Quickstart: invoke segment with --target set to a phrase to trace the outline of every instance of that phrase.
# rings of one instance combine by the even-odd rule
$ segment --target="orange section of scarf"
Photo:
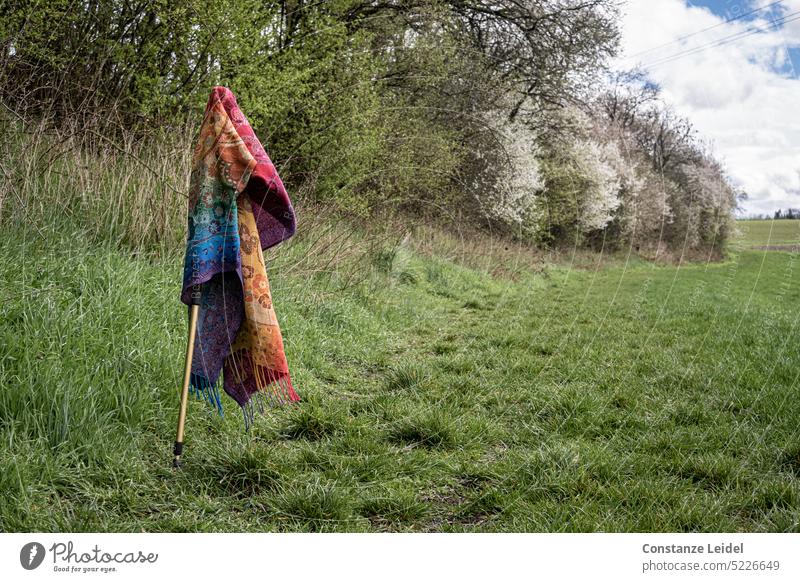
[[[237,199],[238,217],[244,298],[244,319],[231,348],[231,353],[228,357],[232,370],[243,370],[252,369],[258,390],[281,401],[298,399],[291,386],[281,332],[272,302],[271,292],[255,218],[249,198],[246,194],[240,194]],[[250,366],[243,366],[242,358],[249,358]]]
[[[242,192],[249,180],[257,162],[237,132],[222,104],[217,101],[207,112],[201,128],[199,139],[193,155],[193,168],[201,167],[205,173],[204,177],[218,180],[233,188],[238,193]],[[190,196],[189,211],[193,211],[199,192],[192,189]],[[200,186],[199,182],[193,186]]]

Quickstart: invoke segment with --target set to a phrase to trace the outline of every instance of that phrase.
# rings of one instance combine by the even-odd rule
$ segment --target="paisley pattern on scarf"
[[[244,319],[231,348],[231,354],[225,362],[225,389],[229,394],[238,391],[240,387],[255,388],[257,394],[267,394],[270,402],[281,404],[299,399],[292,387],[280,329],[273,305],[263,254],[259,240],[256,222],[249,199],[246,195],[239,195],[239,232],[243,279]],[[252,422],[252,406],[248,423]]]
[[[190,306],[193,294],[199,295],[200,308],[191,379],[191,393],[206,399],[222,413],[222,405],[217,388],[221,371],[224,389],[243,409],[247,428],[252,422],[256,403],[262,410],[264,402],[278,404],[300,400],[292,387],[280,330],[273,306],[262,250],[289,238],[295,231],[294,212],[284,187],[269,158],[241,112],[232,93],[225,88],[217,87],[211,93],[194,155],[189,198],[188,235],[181,300]]]

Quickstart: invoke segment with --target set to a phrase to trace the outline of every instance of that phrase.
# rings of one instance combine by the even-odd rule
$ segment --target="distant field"
[[[743,236],[741,242],[747,247],[776,246],[783,246],[800,245],[800,220],[743,220],[736,223]]]

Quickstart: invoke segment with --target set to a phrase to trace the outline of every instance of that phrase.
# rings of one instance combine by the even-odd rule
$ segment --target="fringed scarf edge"
[[[240,404],[245,424],[246,433],[254,423],[256,410],[263,415],[267,409],[274,408],[301,401],[294,388],[289,373],[276,372],[266,367],[257,365],[253,367],[258,390],[250,395],[246,403]],[[218,413],[220,417],[224,417],[224,411],[221,399],[219,386],[222,382],[222,375],[214,384],[206,378],[198,374],[192,374],[190,378],[190,394],[194,396],[197,401],[203,401]],[[235,358],[240,358],[242,353],[238,352],[228,357]]]

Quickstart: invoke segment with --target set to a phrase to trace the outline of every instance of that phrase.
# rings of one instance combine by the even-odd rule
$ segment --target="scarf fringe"
[[[265,367],[256,365],[252,368],[256,385],[258,390],[250,395],[248,402],[241,406],[246,432],[254,424],[256,412],[264,414],[267,409],[299,401],[301,397],[295,392],[289,375],[277,373]],[[189,391],[198,401],[202,400],[215,409],[221,417],[224,416],[219,387],[220,381],[213,383],[203,376],[196,374],[191,374]],[[240,354],[234,354],[230,356],[237,359],[237,365],[241,365]]]
[[[263,415],[267,409],[288,404],[289,403],[298,402],[300,398],[293,389],[290,377],[287,375],[278,379],[265,389],[257,391],[250,395],[250,399],[241,407],[245,425],[245,431],[248,432],[255,422],[255,416],[256,412]]]
[[[257,390],[249,395],[249,400],[241,406],[245,424],[246,432],[254,424],[256,410],[262,415],[268,409],[299,401],[300,397],[294,390],[289,374],[274,371],[267,367],[258,365],[243,365],[252,362],[246,352],[240,351],[229,355],[236,370],[244,371],[248,369],[252,371],[252,376]]]
[[[204,400],[206,403],[215,408],[220,416],[224,416],[223,408],[218,387],[219,381],[212,383],[206,378],[197,374],[191,374],[190,381],[189,392],[198,400]]]

